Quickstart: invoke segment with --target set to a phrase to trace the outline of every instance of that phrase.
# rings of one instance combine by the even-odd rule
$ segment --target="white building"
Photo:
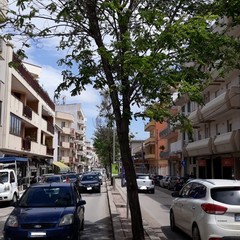
[[[40,69],[38,66],[22,63],[15,54],[11,45],[2,39],[0,39],[0,93],[0,151],[2,157],[12,156],[13,157],[24,157],[28,159],[28,163],[30,167],[30,174],[33,175],[42,174],[48,172],[51,168],[50,164],[53,159],[53,144],[55,117],[55,105],[45,90],[39,85],[38,80]],[[16,63],[12,69],[7,65],[12,61]],[[26,166],[22,170],[22,175],[26,174],[27,171]]]
[[[75,150],[74,151],[74,158],[73,162],[75,166],[75,168],[78,172],[82,172],[87,166],[87,158],[85,141],[86,139],[86,119],[84,115],[83,111],[81,107],[81,104],[77,103],[73,104],[68,104],[56,105],[56,112],[67,113],[72,115],[72,122],[71,127],[74,132],[73,134]],[[62,123],[58,126],[62,127],[61,125]]]

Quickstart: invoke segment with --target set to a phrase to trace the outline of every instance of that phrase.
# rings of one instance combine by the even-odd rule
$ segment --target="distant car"
[[[154,175],[153,178],[155,186],[160,186],[160,180],[164,177],[161,175]]]
[[[82,200],[81,196],[73,183],[39,183],[30,186],[24,193],[20,200],[15,205],[15,207],[4,224],[4,239],[18,240],[35,239],[39,239],[76,240],[80,239],[80,231],[84,229],[84,206],[87,201]]]
[[[149,192],[153,194],[155,193],[155,187],[154,182],[150,175],[151,174],[137,173],[136,175],[136,179],[139,193],[141,191]]]
[[[98,174],[92,173],[85,173],[87,174],[83,174],[80,180],[79,185],[79,190],[81,193],[84,192],[96,192],[100,193],[101,191],[101,182],[99,178]]]
[[[63,175],[66,182],[67,181],[69,180],[70,182],[74,182],[78,180],[78,177],[76,173],[67,173]]]
[[[176,191],[180,191],[184,185],[188,182],[189,178],[187,177],[178,177],[178,178],[175,183],[173,187],[173,190]]]
[[[173,190],[177,182],[180,177],[176,176],[170,176],[166,182],[166,186],[168,190]]]
[[[178,192],[171,193],[173,197],[175,197],[170,208],[170,226],[173,231],[179,228],[195,240],[227,239],[240,239],[240,181],[235,180],[213,179],[207,179],[203,180],[199,179],[194,179],[189,182]]]
[[[47,175],[42,178],[42,182],[50,183],[53,182],[63,182],[63,178],[62,175]]]
[[[162,176],[164,177],[160,180],[160,187],[164,187],[165,188],[169,177],[171,176],[167,175],[166,176]]]

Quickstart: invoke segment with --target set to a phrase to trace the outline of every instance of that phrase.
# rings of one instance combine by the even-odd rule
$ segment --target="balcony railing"
[[[23,116],[27,117],[28,119],[32,120],[32,109],[28,106],[23,106]]]
[[[47,122],[47,131],[48,131],[53,134],[54,134],[54,126],[49,122]]]
[[[49,155],[53,156],[54,154],[54,148],[49,148],[47,147],[46,151],[47,155]]]
[[[22,139],[22,150],[30,151],[31,149],[31,140],[29,139]]]
[[[15,53],[13,53],[13,62],[15,63],[14,67],[29,85],[37,92],[40,96],[48,105],[54,112],[55,110],[55,105],[47,93],[39,84],[33,77],[31,74],[24,66]]]

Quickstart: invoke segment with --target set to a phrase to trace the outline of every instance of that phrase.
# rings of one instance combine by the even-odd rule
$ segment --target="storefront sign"
[[[234,159],[232,158],[223,158],[222,161],[222,166],[225,167],[232,167],[234,164]]]

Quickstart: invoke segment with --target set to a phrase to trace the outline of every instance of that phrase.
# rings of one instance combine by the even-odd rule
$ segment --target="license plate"
[[[235,213],[235,221],[240,221],[240,213]]]
[[[141,186],[141,188],[139,189],[143,190],[147,190],[147,187],[145,186]]]
[[[46,232],[30,232],[29,234],[30,238],[41,238],[42,236],[42,238],[46,237]]]
[[[87,187],[87,190],[92,190],[92,187]]]

